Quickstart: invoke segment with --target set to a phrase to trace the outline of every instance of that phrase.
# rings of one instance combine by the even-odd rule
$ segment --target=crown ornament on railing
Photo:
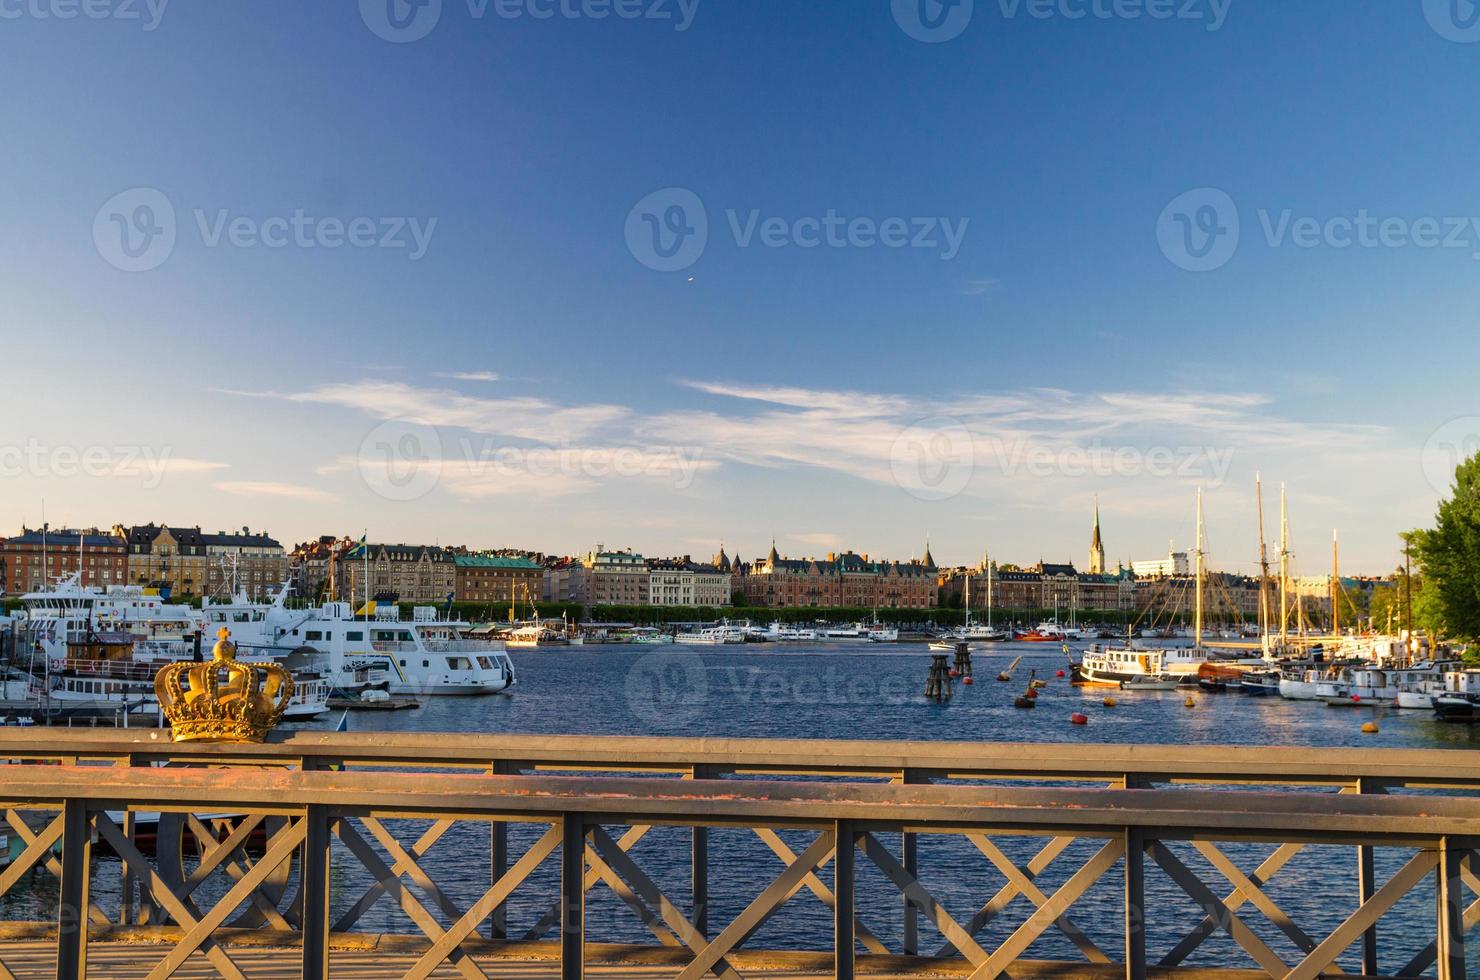
[[[245,664],[235,660],[236,645],[229,641],[230,630],[221,628],[211,662],[180,662],[163,667],[156,675],[154,685],[159,704],[170,725],[174,742],[261,742],[281,718],[293,694],[293,682],[288,672],[277,663]]]

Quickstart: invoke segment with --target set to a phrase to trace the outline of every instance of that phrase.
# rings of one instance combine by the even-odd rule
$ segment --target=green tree
[[[1480,640],[1480,453],[1464,462],[1457,469],[1451,498],[1440,503],[1434,529],[1415,534],[1414,544],[1424,582],[1414,597],[1414,619],[1425,628],[1438,630],[1447,637],[1468,641]]]

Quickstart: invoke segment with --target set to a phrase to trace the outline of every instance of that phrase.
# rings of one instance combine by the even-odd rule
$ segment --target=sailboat
[[[985,624],[973,624],[971,601],[971,574],[966,575],[964,600],[965,610],[965,625],[946,634],[948,640],[972,643],[993,643],[1007,641],[1007,633],[992,627],[993,607],[993,574],[989,556],[984,554],[984,566],[987,578],[987,618]]]
[[[1074,669],[1074,683],[1131,688],[1149,684],[1148,677],[1164,681],[1173,677],[1181,686],[1205,682],[1226,685],[1234,684],[1248,666],[1260,664],[1262,660],[1244,661],[1225,659],[1204,647],[1203,640],[1205,635],[1204,598],[1206,575],[1205,527],[1203,515],[1203,494],[1199,488],[1197,502],[1196,591],[1192,647],[1152,650],[1135,646],[1092,646]]]

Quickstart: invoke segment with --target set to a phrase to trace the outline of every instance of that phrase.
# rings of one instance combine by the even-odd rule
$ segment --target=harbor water
[[[1429,712],[1327,707],[1320,703],[1197,691],[1123,692],[1070,686],[1067,659],[1058,644],[1004,644],[976,648],[974,685],[956,683],[951,700],[937,704],[922,697],[931,656],[923,644],[834,644],[711,646],[576,646],[512,652],[519,680],[511,696],[424,698],[419,710],[350,713],[348,730],[465,733],[936,740],[991,742],[1127,743],[1473,749],[1480,733],[1435,722]],[[1265,893],[1317,942],[1357,907],[1355,847],[1308,846],[1274,877]],[[1006,884],[1003,876],[966,838],[924,836],[919,841],[920,880],[959,923],[966,923]],[[780,873],[784,865],[749,829],[711,831],[711,924],[721,929]],[[488,829],[462,822],[433,846],[421,864],[450,898],[464,909],[489,885]],[[804,888],[749,941],[748,948],[827,950],[831,941],[831,911]],[[1204,911],[1147,861],[1148,949],[1154,964],[1198,924]],[[1397,972],[1431,935],[1435,891],[1429,880],[1383,918],[1380,935],[1384,971]],[[656,827],[631,851],[636,861],[680,908],[688,910],[689,831]],[[1122,878],[1116,867],[1071,908],[1067,918],[1114,961],[1122,951]],[[899,893],[871,863],[859,857],[858,905],[861,922],[892,949],[899,948],[903,916]],[[592,942],[652,942],[652,935],[604,884],[588,897],[588,936]],[[510,900],[509,936],[519,939],[548,913],[558,894],[557,862],[551,860]],[[7,919],[46,915],[55,899],[55,881],[37,875],[4,898],[0,911]],[[352,906],[372,880],[337,843],[332,902],[337,912]],[[1051,896],[1104,841],[1078,840],[1033,880]],[[1205,965],[1253,966],[1225,932],[1215,932],[1185,963]],[[1288,964],[1302,956],[1292,938],[1246,904],[1239,916]],[[979,934],[989,950],[1032,915],[1035,906],[1020,896]],[[356,928],[416,932],[414,924],[384,896]],[[1171,844],[1172,851],[1222,898],[1233,889],[1191,845]],[[1082,959],[1063,931],[1052,927],[1026,954],[1033,959]],[[1276,845],[1222,844],[1221,849],[1248,875],[1275,850]],[[1021,867],[1047,843],[1045,838],[1006,837],[993,840]],[[1412,850],[1386,847],[1375,852],[1379,883],[1411,857]],[[511,862],[543,832],[543,826],[517,825],[510,832]],[[1034,673],[1048,683],[1033,711],[1012,707]],[[408,845],[431,824],[399,819],[386,824]],[[921,917],[921,952],[941,951],[945,939]],[[799,854],[814,835],[790,831],[781,836]],[[107,895],[117,877],[104,868],[94,894]],[[330,729],[340,720],[336,713],[297,728]],[[1024,657],[1010,684],[996,677],[1018,656]],[[883,846],[898,854],[899,835],[880,834]],[[1340,962],[1349,971],[1358,968],[1355,947]],[[1070,725],[1074,712],[1089,716],[1088,726]],[[1378,720],[1379,733],[1362,733],[1363,722]],[[830,865],[818,877],[830,883]]]

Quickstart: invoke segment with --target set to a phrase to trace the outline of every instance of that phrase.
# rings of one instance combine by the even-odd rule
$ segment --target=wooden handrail
[[[1225,746],[676,738],[425,733],[341,733],[301,731],[275,733],[266,744],[174,744],[165,730],[0,729],[0,760],[202,761],[215,764],[352,765],[397,768],[465,767],[483,769],[647,773],[704,771],[712,775],[738,774],[897,779],[906,773],[923,780],[994,779],[1113,781],[1131,777],[1138,783],[1202,782],[1235,785],[1298,785],[1480,789],[1480,761],[1472,752],[1444,749],[1357,749],[1274,746]]]

